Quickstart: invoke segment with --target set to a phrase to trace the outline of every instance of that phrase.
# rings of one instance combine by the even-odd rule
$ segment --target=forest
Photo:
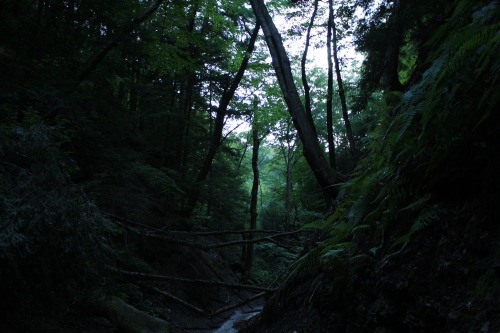
[[[496,0],[93,0],[0,0],[0,332],[137,333],[183,332],[376,333],[500,333],[500,79],[500,3]]]

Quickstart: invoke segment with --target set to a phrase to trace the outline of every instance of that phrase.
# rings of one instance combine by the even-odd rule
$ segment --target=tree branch
[[[199,236],[212,236],[221,235],[240,234],[261,233],[267,233],[271,234],[280,233],[280,231],[278,230],[262,230],[253,229],[249,230],[227,230],[215,231],[199,232],[195,232],[173,231],[166,231],[168,232],[175,233],[179,233],[192,235]],[[302,231],[312,231],[312,229],[305,229]]]
[[[273,235],[247,240],[241,240],[224,242],[220,243],[210,244],[203,244],[179,239],[162,235],[145,233],[139,231],[131,227],[121,224],[125,228],[141,236],[166,241],[173,244],[201,249],[202,250],[207,250],[229,246],[233,246],[247,244],[251,244],[263,242],[269,242],[286,249],[291,252],[291,247],[277,242],[274,238],[300,233],[302,230],[291,232],[285,232]]]
[[[210,170],[211,169],[214,157],[223,140],[222,135],[223,134],[224,122],[229,104],[238,88],[246,70],[256,42],[260,28],[260,24],[258,22],[253,31],[238,71],[235,75],[228,89],[223,92],[217,112],[212,140],[209,149],[196,179],[197,185],[195,188],[188,193],[188,202],[186,212],[186,216],[190,217],[198,201],[201,189],[200,186],[205,181]]]
[[[141,286],[154,291],[166,297],[167,298],[185,306],[186,307],[202,315],[207,316],[213,317],[230,310],[237,308],[266,295],[266,292],[262,292],[255,295],[242,300],[238,303],[223,307],[215,311],[210,313],[203,310],[190,303],[179,298],[167,292],[154,287],[143,284]]]
[[[298,231],[288,232],[284,232],[268,236],[253,239],[249,240],[245,240],[231,241],[222,243],[207,245],[206,248],[209,249],[217,248],[221,247],[237,245],[255,243],[268,241],[273,243],[277,242],[273,239],[276,238],[292,235],[297,234],[303,231],[304,230],[296,230]]]
[[[217,286],[229,288],[241,289],[253,291],[264,292],[273,292],[277,289],[273,289],[256,286],[239,284],[235,284],[211,280],[191,279],[162,275],[142,273],[140,272],[133,272],[120,269],[113,267],[108,267],[108,270],[117,273],[137,279],[150,280],[160,281],[177,282],[199,285],[204,285]]]
[[[158,234],[148,233],[142,232],[130,226],[125,225],[122,221],[115,221],[126,229],[135,233],[141,236],[160,240],[167,241],[172,244],[196,248],[203,250],[208,250],[222,247],[256,243],[263,242],[270,242],[293,253],[295,251],[291,251],[291,247],[278,242],[273,238],[277,238],[292,235],[307,231],[312,231],[315,229],[303,229],[290,232],[279,232],[268,236],[252,239],[231,241],[213,244],[203,244]],[[260,232],[275,232],[273,231],[251,230],[243,230],[239,231],[229,231],[192,233],[195,235],[210,236],[208,235],[239,234],[250,234]],[[175,232],[152,228],[156,231],[159,231],[163,233]],[[132,222],[133,224],[148,227],[148,226],[141,224]],[[192,235],[190,232],[180,232],[188,235]],[[130,224],[131,221],[123,220]]]
[[[149,225],[144,224],[129,220],[123,217],[121,217],[111,213],[103,211],[101,211],[101,212],[109,217],[110,217],[116,221],[118,221],[133,225],[139,226],[152,231],[161,232],[166,232],[165,230],[156,228]]]
[[[141,236],[160,240],[167,241],[170,243],[182,246],[197,248],[205,250],[209,249],[206,245],[202,244],[179,239],[166,236],[162,235],[146,233],[142,232],[124,224],[120,222],[118,222],[120,225],[126,229],[131,231]]]
[[[154,287],[143,284],[140,284],[144,287],[154,291],[168,298],[169,299],[181,304],[190,309],[202,315],[207,316],[209,315],[209,313],[173,295],[167,292]]]
[[[289,252],[295,254],[297,254],[297,252],[292,250],[292,246],[288,246],[281,243],[271,238],[269,241],[279,247],[283,248]]]
[[[129,224],[142,227],[156,232],[163,233],[181,234],[189,236],[215,236],[220,235],[243,234],[256,233],[279,234],[283,232],[276,230],[259,230],[255,229],[247,230],[231,230],[209,231],[199,231],[201,232],[188,231],[168,230],[156,228],[145,224],[140,223],[124,218],[108,212],[100,211],[104,214],[108,216],[117,221],[123,222]],[[315,231],[315,229],[301,229],[293,232],[311,232]]]
[[[231,305],[221,308],[210,314],[211,316],[215,316],[227,311],[237,308],[250,302],[257,299],[262,297],[266,295],[266,292],[263,292],[243,300],[235,304]]]

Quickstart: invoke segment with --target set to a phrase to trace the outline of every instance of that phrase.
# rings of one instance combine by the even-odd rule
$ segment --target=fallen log
[[[141,284],[144,287],[152,290],[166,297],[167,298],[176,302],[183,305],[188,308],[202,315],[206,316],[210,315],[207,312],[195,306],[190,303],[179,298],[167,292],[154,287]]]
[[[117,273],[137,279],[161,281],[176,282],[192,284],[203,285],[218,286],[227,288],[231,288],[262,292],[273,292],[277,290],[268,288],[250,285],[236,284],[228,283],[219,281],[196,279],[191,279],[169,276],[164,275],[150,274],[139,272],[133,272],[120,269],[113,267],[108,267],[108,270]]]
[[[184,240],[163,235],[142,232],[131,227],[123,224],[119,222],[124,228],[133,232],[141,236],[166,241],[172,244],[189,247],[197,248],[203,250],[207,250],[229,246],[232,246],[265,242],[269,242],[286,249],[289,250],[292,248],[278,242],[273,238],[278,238],[291,235],[298,234],[304,230],[299,230],[291,232],[283,232],[272,235],[267,236],[248,240],[240,240],[232,241],[210,244],[205,244]]]
[[[238,234],[264,233],[269,234],[289,234],[286,232],[282,232],[278,230],[259,230],[255,229],[247,230],[231,230],[209,231],[188,231],[170,230],[157,228],[141,223],[136,222],[116,215],[108,212],[102,212],[107,216],[117,221],[132,225],[141,227],[159,233],[173,234],[177,234],[189,236],[212,236]],[[312,232],[317,229],[301,229],[291,232],[293,234],[305,232]]]
[[[202,315],[207,316],[213,317],[225,312],[242,306],[252,301],[262,297],[266,295],[265,291],[242,300],[234,304],[223,307],[213,312],[209,313],[199,308],[194,305],[175,296],[166,291],[158,289],[158,288],[141,284],[145,288],[152,290],[166,297],[167,298],[185,306],[186,307]]]

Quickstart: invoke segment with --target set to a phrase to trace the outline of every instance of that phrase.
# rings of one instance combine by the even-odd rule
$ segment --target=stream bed
[[[246,311],[243,309],[236,310],[229,319],[224,322],[220,327],[211,333],[237,333],[238,329],[234,326],[238,323],[242,321],[247,320],[252,317],[260,313],[260,311],[263,309],[259,308],[258,309],[254,309]]]

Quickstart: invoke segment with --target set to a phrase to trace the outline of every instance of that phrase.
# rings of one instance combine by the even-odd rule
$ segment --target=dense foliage
[[[354,178],[345,187],[351,199],[346,200],[336,212],[336,217],[347,217],[352,227],[364,224],[380,223],[384,226],[397,220],[400,213],[414,212],[421,215],[416,217],[411,232],[421,229],[427,223],[436,218],[435,203],[462,203],[477,199],[486,214],[495,214],[490,194],[498,192],[498,181],[493,171],[498,166],[491,156],[498,147],[498,136],[492,126],[497,120],[493,111],[499,103],[494,96],[498,90],[497,60],[493,55],[498,49],[497,24],[498,11],[495,4],[471,7],[460,1],[454,6],[449,6],[443,15],[449,18],[434,31],[427,31],[427,36],[421,42],[423,48],[430,50],[414,69],[421,78],[404,92],[397,95],[399,100],[396,105],[392,98],[387,99],[387,108],[379,110],[379,124],[370,135],[369,154],[359,166]]]

